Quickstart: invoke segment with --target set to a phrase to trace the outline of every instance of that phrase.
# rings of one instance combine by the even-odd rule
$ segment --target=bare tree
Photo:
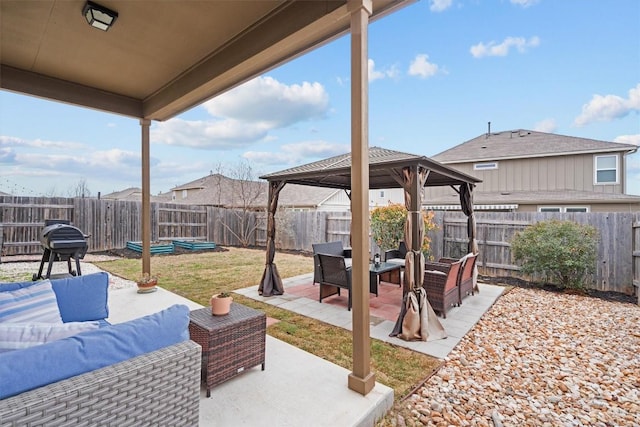
[[[74,187],[70,188],[69,192],[69,197],[82,198],[91,197],[91,192],[88,187],[86,178],[81,178],[75,185]]]
[[[237,222],[237,226],[233,227],[220,218],[221,224],[238,239],[243,247],[249,246],[254,239],[258,224],[256,217],[255,212],[263,209],[266,204],[266,185],[256,180],[256,175],[251,165],[247,162],[241,162],[230,170],[229,188],[223,189],[221,184],[219,194],[222,194],[226,189],[229,202],[227,207],[231,208]]]

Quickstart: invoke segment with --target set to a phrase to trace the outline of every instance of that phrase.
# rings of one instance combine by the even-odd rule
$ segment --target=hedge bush
[[[592,226],[579,224],[571,221],[550,220],[539,222],[516,234],[511,242],[512,255],[515,261],[521,263],[522,272],[526,274],[541,274],[546,280],[563,288],[567,287],[580,289],[584,287],[584,280],[587,274],[595,273],[598,238],[598,231]]]

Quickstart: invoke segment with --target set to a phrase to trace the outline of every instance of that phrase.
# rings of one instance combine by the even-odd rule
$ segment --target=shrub
[[[371,213],[371,220],[370,224],[374,240],[383,251],[399,247],[399,241],[404,240],[404,229],[407,213],[406,208],[400,204],[390,204],[386,206],[374,208]],[[424,237],[421,248],[426,257],[429,258],[430,254],[430,239],[427,233],[432,230],[435,230],[437,227],[434,221],[434,214],[431,210],[427,212],[423,211],[422,214],[424,225]]]
[[[407,212],[406,208],[402,205],[398,204],[390,204],[387,206],[377,207],[372,210],[370,224],[374,240],[383,251],[399,247],[399,241],[404,240],[404,225],[406,220]]]
[[[511,242],[511,246],[513,257],[517,262],[522,262],[522,272],[526,274],[538,273],[553,283],[558,284],[562,287],[583,288],[583,282],[587,274],[594,273],[596,266],[596,258],[598,238],[597,230],[593,227],[588,225],[583,225],[570,221],[549,220],[540,222],[516,234]]]

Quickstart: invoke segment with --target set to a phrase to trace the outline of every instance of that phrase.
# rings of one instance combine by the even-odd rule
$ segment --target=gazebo
[[[423,234],[421,210],[423,187],[451,186],[459,193],[462,209],[468,217],[469,252],[477,252],[475,240],[475,223],[473,211],[473,188],[480,180],[443,165],[427,157],[400,152],[377,147],[365,149],[368,173],[358,169],[358,165],[364,162],[352,153],[345,154],[262,176],[269,184],[266,256],[266,263],[259,290],[263,296],[278,295],[285,292],[275,264],[275,220],[279,193],[287,183],[343,189],[347,191],[352,202],[352,228],[351,232],[353,256],[352,275],[354,358],[354,370],[361,368],[361,377],[371,376],[369,369],[369,277],[369,240],[368,189],[403,188],[408,215],[405,228],[405,241],[409,250],[405,262],[405,293],[415,283],[422,280],[424,261],[420,248]],[[360,198],[358,203],[354,203],[354,195]]]

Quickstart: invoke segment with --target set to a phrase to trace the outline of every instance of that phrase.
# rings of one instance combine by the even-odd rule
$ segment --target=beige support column
[[[142,253],[142,272],[151,274],[150,259],[151,229],[150,191],[150,125],[151,121],[148,119],[141,119],[140,122],[142,132],[141,139],[142,173]]]
[[[370,368],[369,291],[369,161],[368,134],[368,93],[367,40],[368,20],[372,10],[372,0],[349,0],[348,6],[351,17],[351,142],[352,161],[351,182],[352,229],[351,229],[353,256],[352,277],[352,293],[353,303],[352,312],[353,334],[353,371],[348,378],[348,387],[364,396],[375,387],[375,375]]]

